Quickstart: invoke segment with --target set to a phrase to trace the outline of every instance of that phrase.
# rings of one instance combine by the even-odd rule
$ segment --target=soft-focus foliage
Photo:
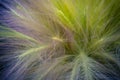
[[[11,0],[9,1],[5,0],[1,0],[1,4],[5,7],[0,9],[0,24],[1,22],[0,31],[0,47],[7,51],[1,51],[2,56],[0,58],[1,61],[9,61],[8,66],[5,71],[5,78],[2,80],[120,80],[120,51],[115,51],[119,49],[118,47],[120,44],[120,0]]]

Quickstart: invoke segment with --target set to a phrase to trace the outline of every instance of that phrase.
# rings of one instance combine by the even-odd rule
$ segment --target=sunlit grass
[[[13,73],[11,72],[9,77],[17,77],[12,80],[18,80],[19,76],[24,73],[22,80],[79,80],[112,80],[112,76],[119,77],[114,80],[118,80],[120,75],[119,70],[120,72],[120,66],[119,61],[116,57],[116,52],[111,50],[116,47],[115,45],[120,45],[120,15],[119,8],[120,10],[119,0],[35,0],[37,1],[29,0],[13,0],[15,6],[9,7],[10,11],[7,13],[5,19],[9,20],[8,24],[4,21],[2,22],[4,26],[0,25],[0,37],[10,39],[8,38],[12,38],[13,40],[12,44],[14,44],[14,38],[19,40],[27,42],[32,45],[28,48],[29,45],[20,42],[15,40],[15,42],[20,43],[17,45],[24,45],[28,49],[16,50],[19,54],[15,55],[9,54],[12,56],[6,55],[8,57],[16,57],[15,61],[16,60],[22,64],[14,63],[14,67],[18,69]],[[26,35],[24,31],[22,32],[18,32],[20,28],[26,28]],[[19,25],[18,31],[11,26],[17,26],[15,25]],[[7,18],[7,14],[11,14],[8,17]],[[19,51],[23,51],[20,54]],[[120,55],[118,52],[117,55]]]

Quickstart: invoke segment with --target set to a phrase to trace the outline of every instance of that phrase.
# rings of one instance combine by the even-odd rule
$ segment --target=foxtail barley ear
[[[0,9],[0,62],[4,63],[3,68],[0,63],[0,66],[4,69],[0,69],[2,73],[1,80],[119,80],[120,78],[120,4],[119,6],[120,0],[13,0],[9,1],[5,0],[1,0],[0,3],[1,6]]]

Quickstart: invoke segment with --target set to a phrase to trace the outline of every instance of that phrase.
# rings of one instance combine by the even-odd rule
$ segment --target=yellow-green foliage
[[[119,45],[120,41],[120,0],[19,0],[14,0],[15,6],[13,7],[9,7],[10,11],[9,10],[9,14],[11,14],[11,17],[8,17],[9,20],[13,21],[12,26],[16,25],[16,24],[27,29],[28,30],[27,34],[19,32],[16,31],[18,30],[11,30],[15,28],[12,28],[0,27],[0,29],[4,29],[5,31],[0,32],[0,36],[5,37],[12,37],[13,39],[17,38],[21,40],[27,40],[31,46],[31,47],[24,50],[17,50],[19,51],[17,52],[22,51],[21,53],[16,55],[15,57],[17,57],[18,63],[15,63],[15,68],[22,68],[23,69],[22,73],[19,69],[17,70],[21,72],[16,75],[22,76],[20,75],[25,72],[25,78],[24,76],[23,80],[113,80],[108,74],[115,75],[119,78],[120,74],[117,70],[120,71],[120,66],[118,58],[116,58],[116,55],[120,55],[119,53],[117,54],[111,50],[117,47],[113,45]],[[18,40],[19,45],[23,45],[27,47],[29,46],[29,45],[21,43],[20,44]],[[10,23],[12,22],[8,23],[3,23],[5,24],[9,27]],[[16,78],[12,80],[18,80],[20,79]],[[118,80],[117,77],[115,80]],[[26,78],[30,77],[30,79]]]

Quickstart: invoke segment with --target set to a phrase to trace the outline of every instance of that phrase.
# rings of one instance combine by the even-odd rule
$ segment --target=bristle
[[[120,80],[120,62],[119,57],[115,56],[117,55],[119,56],[120,54],[115,52],[115,48],[120,45],[120,11],[119,13],[120,5],[119,6],[120,0],[13,0],[11,1],[1,0],[1,4],[7,9],[0,8],[0,47],[7,51],[1,51],[2,56],[0,56],[0,60],[5,63],[7,60],[6,66],[9,65],[5,70],[3,74],[4,76],[3,80]]]

